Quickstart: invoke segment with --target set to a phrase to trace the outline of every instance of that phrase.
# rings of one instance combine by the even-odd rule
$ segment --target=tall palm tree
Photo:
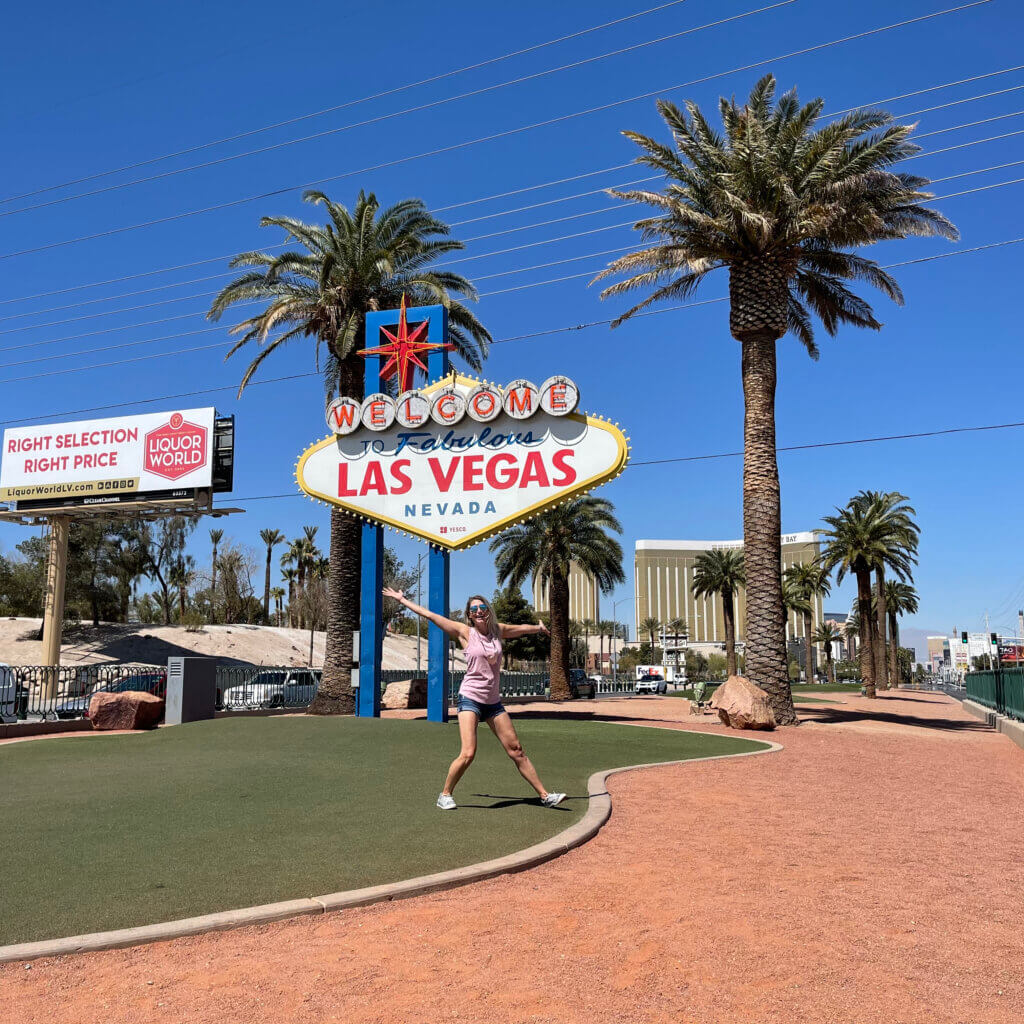
[[[285,535],[279,530],[267,528],[260,531],[261,539],[267,547],[267,552],[265,574],[264,607],[264,617],[266,622],[270,622],[271,574],[271,562],[273,548],[285,540]]]
[[[219,528],[209,530],[209,534],[212,544],[211,577],[211,600],[210,617],[212,623],[216,623],[216,590],[218,557],[217,553],[219,544],[223,538],[224,530]]]
[[[279,628],[282,624],[282,601],[286,593],[283,587],[275,587],[270,590],[270,595],[273,599],[275,603],[275,615],[276,623]]]
[[[650,645],[653,659],[656,646],[656,636],[659,632],[661,628],[661,622],[656,616],[648,616],[642,620],[639,625],[640,633],[646,633],[649,637]]]
[[[821,645],[825,653],[826,669],[826,674],[829,682],[835,686],[836,680],[833,653],[833,644],[841,643],[844,637],[842,632],[832,622],[823,622],[815,631],[812,638],[814,643]]]
[[[529,577],[548,587],[551,643],[550,664],[550,695],[552,700],[567,700],[570,696],[568,681],[570,647],[569,634],[569,567],[574,563],[595,580],[601,593],[607,594],[626,579],[622,567],[622,546],[608,531],[622,533],[611,502],[588,495],[573,497],[526,522],[507,529],[491,542],[490,548],[496,555],[496,567],[499,584],[520,587]]]
[[[290,566],[286,566],[282,568],[281,576],[287,586],[288,598],[288,624],[290,628],[294,628],[297,606],[297,597],[296,588],[298,573],[297,569]]]
[[[703,552],[695,559],[691,591],[695,597],[719,595],[722,599],[726,649],[727,671],[729,676],[737,675],[737,663],[735,647],[735,623],[734,596],[737,589],[746,583],[746,571],[745,554],[742,549],[714,549]]]
[[[584,618],[581,623],[584,635],[584,641],[587,651],[587,659],[589,663],[589,635],[595,631],[595,621],[589,618]],[[600,652],[601,660],[598,669],[599,672],[603,672],[603,643]]]
[[[240,381],[239,395],[268,356],[298,339],[310,340],[314,364],[323,374],[327,402],[340,393],[360,400],[364,395],[364,368],[358,350],[363,342],[366,312],[399,307],[404,294],[410,305],[443,304],[449,312],[449,339],[458,355],[473,369],[480,370],[491,335],[456,296],[476,300],[476,290],[466,278],[450,271],[429,269],[434,261],[465,246],[449,236],[449,227],[432,216],[420,199],[408,199],[382,210],[376,196],[360,192],[352,211],[318,191],[309,191],[303,199],[326,210],[327,224],[309,224],[291,217],[263,217],[260,224],[284,230],[296,246],[276,256],[261,252],[246,252],[233,259],[232,267],[248,268],[216,296],[207,317],[216,322],[234,303],[264,302],[264,309],[231,329],[239,338],[227,356],[253,345],[257,350]],[[353,713],[354,700],[350,683],[353,632],[358,628],[361,522],[334,507],[331,512],[329,607],[323,677],[310,713]]]
[[[829,528],[823,531],[827,543],[821,557],[821,564],[829,571],[837,569],[837,583],[851,572],[857,580],[859,631],[860,667],[867,697],[874,697],[876,692],[875,653],[877,642],[877,621],[872,604],[871,574],[877,564],[884,564],[904,580],[909,575],[913,556],[907,549],[893,544],[892,520],[887,520],[885,503],[876,501],[868,502],[854,498],[842,509],[836,508],[836,515],[822,517]]]
[[[867,490],[860,492],[855,499],[866,503],[879,503],[880,514],[886,522],[891,534],[890,543],[903,548],[913,555],[917,551],[919,528],[913,518],[917,511],[907,503],[907,497],[899,492],[882,492]],[[876,687],[883,690],[889,688],[889,675],[887,659],[887,624],[885,567],[883,563],[875,564],[875,607],[878,641],[875,650]]]
[[[669,145],[635,132],[624,133],[643,150],[637,161],[665,174],[663,191],[612,191],[619,199],[651,205],[657,214],[636,223],[646,247],[615,260],[601,276],[629,275],[601,293],[604,298],[642,290],[649,294],[615,321],[614,327],[654,302],[688,299],[707,275],[722,267],[729,273],[730,331],[740,344],[745,414],[744,431],[743,523],[747,571],[746,666],[754,682],[766,690],[780,725],[797,722],[788,680],[781,589],[780,494],[775,437],[776,344],[789,330],[816,359],[811,313],[816,314],[828,334],[834,335],[842,324],[880,329],[870,305],[843,282],[861,279],[900,304],[903,296],[896,281],[876,263],[852,251],[880,241],[916,236],[958,237],[949,220],[925,206],[927,179],[890,169],[919,150],[908,140],[913,126],[899,125],[884,111],[856,110],[816,127],[825,103],[819,98],[801,107],[793,90],[775,101],[776,80],[768,74],[755,85],[746,104],[723,98],[719,105],[724,132],[715,131],[695,103],[687,102],[685,112],[663,100],[657,106],[672,136]]]
[[[806,601],[806,609],[802,611],[805,642],[805,660],[807,681],[812,683],[814,677],[813,614],[817,597],[825,597],[830,593],[831,585],[828,575],[819,564],[812,563],[797,563],[787,568],[783,577],[790,582]]]
[[[906,614],[915,614],[918,610],[918,596],[914,587],[907,583],[895,580],[885,580],[885,598],[891,642],[889,667],[893,687],[899,684],[899,652],[900,646],[898,616]]]
[[[859,602],[855,599],[846,620],[844,624],[844,634],[847,642],[848,652],[851,658],[855,656],[859,658],[860,619],[859,606]]]
[[[175,561],[170,572],[169,577],[171,584],[177,588],[179,603],[179,623],[184,625],[184,620],[187,602],[188,588],[194,577],[195,563],[194,558],[190,555],[182,554]]]
[[[601,666],[601,671],[604,671],[605,639],[607,636],[608,640],[607,649],[610,655],[613,647],[612,636],[614,628],[614,624],[609,620],[598,620],[597,627],[599,634]]]

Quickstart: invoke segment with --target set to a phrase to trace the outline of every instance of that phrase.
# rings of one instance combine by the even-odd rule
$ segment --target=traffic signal
[[[961,642],[966,645],[968,642],[968,635],[966,631],[961,631]]]
[[[992,632],[990,635],[990,639],[993,645],[998,643],[998,636],[996,632]]]

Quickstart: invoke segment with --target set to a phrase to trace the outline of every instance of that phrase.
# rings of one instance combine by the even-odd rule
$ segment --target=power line
[[[535,80],[566,70],[570,70],[660,43],[675,39],[794,3],[797,0],[780,0],[777,3],[693,28],[662,36],[601,54],[461,93],[308,135],[236,154],[224,156],[197,164],[135,179],[101,188],[2,212],[0,217],[11,216],[127,188],[252,156],[274,151],[301,143],[332,136],[361,127],[366,127],[409,114],[430,110],[460,100],[479,96],[512,86]]]
[[[880,443],[912,439],[919,439],[967,433],[984,432],[1024,427],[1024,421],[956,427],[891,435],[886,435],[821,442],[811,442],[802,444],[776,447],[776,452],[791,452]],[[742,450],[735,451],[655,459],[640,460],[630,459],[629,467],[651,466],[708,461],[741,457],[745,454]],[[239,497],[232,496],[214,500],[235,502],[289,498],[307,498],[303,492],[288,492],[276,494]]]
[[[320,185],[376,170],[397,166],[428,157],[455,152],[486,142],[508,137],[543,127],[547,127],[590,114],[600,112],[676,90],[824,49],[847,42],[864,38],[990,3],[994,0],[972,0],[972,2],[835,39],[671,86],[651,91],[473,139],[398,158],[331,176],[267,191],[241,198],[163,217],[45,244],[0,255],[0,261],[177,221]]]
[[[824,442],[818,442],[776,447],[776,452],[801,451],[805,450],[857,445],[967,433],[989,431],[1024,427],[1024,421],[1017,422],[948,428],[926,431]],[[711,454],[636,461],[631,460],[630,466],[655,465],[712,460],[742,456],[744,451]]]
[[[1,380],[0,384],[17,383],[69,373],[75,373],[170,356],[217,349],[222,350],[235,342],[220,342],[209,345],[198,346],[155,353],[81,367],[75,367]],[[1024,237],[1020,237],[925,257],[921,257],[887,265],[882,268],[887,269],[921,263],[1023,243]],[[514,340],[525,340],[563,332],[610,324],[613,320],[609,319],[561,328],[552,329],[512,338],[495,340],[492,345]],[[592,272],[578,274],[529,284],[486,294],[500,294],[590,276]],[[727,297],[719,297],[647,312],[641,315],[656,315],[667,312],[728,301]],[[214,327],[151,340],[156,341],[211,332],[220,329]],[[116,408],[133,403],[120,403]],[[37,419],[43,417],[35,416],[27,419]]]
[[[556,38],[444,73],[312,112],[166,154],[31,191],[0,199],[0,203],[11,202],[119,173],[136,169],[179,157],[297,123],[447,79],[469,71],[475,70],[617,25],[682,4],[687,0],[671,0],[658,6]]]
[[[193,310],[185,313],[161,318],[150,321],[102,328],[74,335],[40,341],[28,342],[0,348],[0,353],[22,350],[28,348],[36,349],[44,346],[78,340],[99,335],[157,325],[191,318],[197,316],[205,316],[207,310]],[[436,265],[442,267],[458,263],[468,262],[568,240],[582,236],[630,226],[633,221],[623,221],[587,232],[576,233],[481,254],[459,258]],[[214,290],[175,298],[145,305],[112,310],[71,318],[66,321],[59,321],[54,324],[40,324],[0,331],[1,335],[72,322],[109,316],[166,303],[214,296],[218,292]],[[198,331],[152,339],[108,346],[5,364],[9,366],[13,366],[65,357],[69,355],[82,355],[122,348],[138,346],[190,335],[203,332]],[[622,207],[608,207],[538,224],[530,225],[468,239],[472,241],[566,220],[617,210]],[[937,197],[927,202],[934,202],[1018,183],[1023,179],[1014,179],[1009,181],[998,183]],[[493,278],[587,258],[587,256],[580,256],[531,267],[514,269],[476,278],[476,280],[485,280]],[[948,181],[961,177],[1024,162],[1018,161],[948,176],[935,180]],[[252,300],[239,305],[253,305],[260,300]],[[568,278],[559,278],[552,282],[541,282],[550,283]],[[503,292],[491,292],[486,294],[500,294]],[[216,277],[228,275],[213,275]]]
[[[30,300],[129,281],[190,268],[213,262],[232,259],[238,253],[230,253],[192,262],[44,292],[4,299],[0,299],[0,305]],[[435,213],[495,200],[634,166],[634,160],[625,163],[491,195],[434,208]],[[939,84],[873,101],[862,106],[870,107],[1023,70],[1024,64]],[[100,298],[14,315],[18,317],[28,316],[131,296],[215,279],[229,274],[218,274]],[[939,110],[1006,92],[1021,89],[1024,85],[1005,90],[982,94],[915,111],[894,115],[901,118]],[[847,108],[827,114],[833,118],[858,108]],[[261,247],[265,251],[286,247],[288,243]]]

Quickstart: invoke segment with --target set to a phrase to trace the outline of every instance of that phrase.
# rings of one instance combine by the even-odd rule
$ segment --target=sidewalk
[[[1024,751],[961,711],[959,703],[938,694],[900,692],[873,700],[834,694],[836,704],[799,706],[806,725],[772,735],[787,748],[776,755],[631,772],[611,779],[612,819],[592,842],[540,868],[461,889],[332,915],[136,948],[0,968],[6,1018],[13,1024],[158,1021],[221,1024],[260,1022],[529,1022],[533,1024],[817,1022],[832,1024],[1008,1024],[1024,1017],[1024,939],[1018,915],[1024,868],[1019,852],[1024,791]],[[688,702],[670,697],[574,704],[566,711],[679,728],[719,729],[688,715]],[[542,711],[526,704],[517,715]]]

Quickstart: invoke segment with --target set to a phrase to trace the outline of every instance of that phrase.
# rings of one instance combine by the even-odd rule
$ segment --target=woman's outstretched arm
[[[382,591],[383,595],[397,601],[404,607],[413,613],[435,624],[453,639],[464,640],[468,635],[468,627],[464,624],[433,612],[411,601],[405,597],[403,592],[385,587]]]
[[[500,624],[501,635],[502,639],[510,639],[530,635],[536,635],[540,634],[549,635],[549,631],[542,621],[540,624]]]

